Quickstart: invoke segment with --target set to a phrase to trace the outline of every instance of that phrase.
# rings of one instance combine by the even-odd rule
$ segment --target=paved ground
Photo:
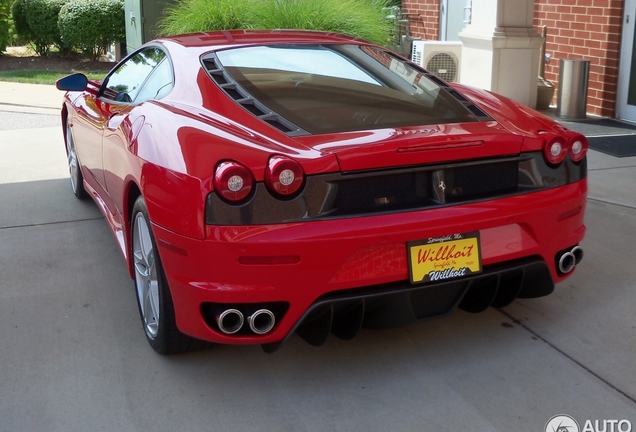
[[[279,352],[268,356],[257,347],[218,346],[203,352],[170,357],[157,356],[147,345],[139,321],[132,284],[116,246],[95,204],[76,201],[69,189],[60,127],[55,116],[58,101],[46,102],[42,94],[39,110],[7,104],[10,91],[0,83],[0,431],[208,431],[542,431],[549,418],[562,412],[574,416],[583,427],[586,420],[630,420],[636,430],[636,274],[634,254],[636,235],[636,158],[619,159],[590,151],[590,192],[584,262],[567,282],[558,285],[554,295],[541,299],[517,301],[507,308],[473,315],[459,311],[448,318],[388,331],[366,331],[349,343],[332,338],[318,350],[293,337]]]

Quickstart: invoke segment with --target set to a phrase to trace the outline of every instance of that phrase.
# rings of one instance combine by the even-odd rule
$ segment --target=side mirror
[[[56,86],[58,90],[71,91],[82,91],[86,89],[88,82],[87,77],[83,74],[79,73],[75,73],[61,78],[56,81]]]

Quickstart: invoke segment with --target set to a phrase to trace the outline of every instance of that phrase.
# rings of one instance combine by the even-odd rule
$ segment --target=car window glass
[[[156,67],[139,92],[134,101],[136,103],[140,103],[147,100],[159,99],[167,94],[171,90],[173,83],[173,74],[170,62],[166,59],[163,59]]]
[[[217,62],[243,91],[266,108],[259,111],[271,112],[288,121],[294,126],[313,134],[361,130],[478,121],[463,101],[456,98],[428,73],[378,47],[351,44],[333,45],[290,44],[255,47],[240,47],[215,52]]]
[[[120,102],[131,103],[136,97],[142,86],[153,71],[161,62],[167,56],[162,50],[156,47],[151,47],[140,52],[119,65],[115,71],[108,78],[106,85],[106,90],[103,96]]]
[[[333,51],[327,50],[321,47],[310,48],[306,47],[299,48],[293,47],[277,47],[262,46],[222,51],[218,53],[219,59],[226,66],[267,70],[281,70],[287,72],[295,72],[305,75],[316,75],[341,79],[358,81],[370,84],[379,85],[381,84],[365,71],[354,64],[347,58]]]

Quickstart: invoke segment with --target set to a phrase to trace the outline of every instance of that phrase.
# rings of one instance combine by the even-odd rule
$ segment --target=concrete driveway
[[[344,342],[332,337],[322,348],[313,348],[295,336],[272,356],[253,346],[219,346],[200,352],[168,357],[157,355],[146,343],[138,315],[133,285],[112,237],[95,204],[76,200],[70,191],[60,125],[53,109],[27,113],[14,105],[2,107],[2,89],[0,85],[0,431],[231,431],[544,431],[549,419],[558,414],[572,415],[583,429],[588,420],[601,426],[636,424],[636,157],[620,159],[590,151],[590,196],[586,219],[585,259],[574,275],[547,298],[514,302],[511,306],[474,315],[459,311],[447,318],[387,331],[364,330],[354,341]]]

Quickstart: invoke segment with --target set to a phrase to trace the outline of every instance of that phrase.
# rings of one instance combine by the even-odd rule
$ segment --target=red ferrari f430
[[[90,197],[97,203],[116,239],[134,281],[143,328],[150,345],[161,354],[191,350],[207,342],[231,344],[260,344],[270,352],[295,333],[318,347],[332,334],[344,339],[353,338],[361,328],[388,328],[448,314],[458,307],[471,312],[507,305],[515,299],[545,296],[581,262],[587,187],[587,138],[508,98],[445,81],[385,48],[343,35],[298,31],[227,31],[169,37],[149,42],[120,62],[100,83],[77,74],[60,79],[56,85],[65,92],[62,119],[72,190],[78,198]]]

